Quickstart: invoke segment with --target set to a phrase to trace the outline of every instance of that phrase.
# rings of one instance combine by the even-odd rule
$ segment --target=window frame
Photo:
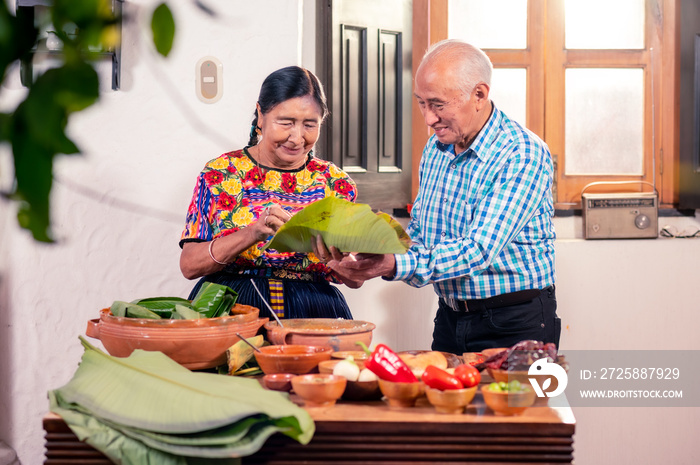
[[[527,127],[542,138],[548,145],[555,161],[556,176],[554,192],[556,210],[581,209],[581,190],[590,182],[636,181],[625,185],[596,185],[591,190],[595,192],[636,192],[647,191],[651,188],[645,183],[654,183],[659,195],[659,207],[672,209],[678,202],[679,137],[678,130],[680,60],[679,55],[679,10],[677,0],[646,0],[645,48],[637,50],[564,50],[564,2],[560,0],[528,0],[528,47],[523,50],[484,50],[497,68],[525,68],[527,75]],[[566,69],[571,67],[641,67],[644,71],[644,170],[641,176],[609,175],[565,175],[565,87],[564,76]],[[428,45],[447,38],[448,0],[414,0],[413,68],[414,73]],[[418,192],[417,168],[423,148],[430,134],[414,101],[412,124],[413,128],[413,197]]]

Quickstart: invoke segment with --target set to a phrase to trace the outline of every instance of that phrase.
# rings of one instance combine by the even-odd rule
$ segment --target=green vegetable
[[[529,390],[529,387],[525,386],[518,380],[513,380],[508,383],[503,381],[499,382],[493,382],[488,385],[488,390],[496,392],[520,392],[524,391]]]

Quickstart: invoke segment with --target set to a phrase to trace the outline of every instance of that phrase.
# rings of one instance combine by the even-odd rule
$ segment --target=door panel
[[[410,143],[411,139],[412,33],[412,0],[322,0],[319,8],[320,18],[318,41],[318,73],[325,85],[331,113],[320,141],[320,156],[330,159],[347,171],[358,185],[358,201],[391,213],[396,208],[405,208],[411,201],[411,162]]]

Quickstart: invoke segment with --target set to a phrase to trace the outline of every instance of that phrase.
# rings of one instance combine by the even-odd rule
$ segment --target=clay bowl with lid
[[[169,319],[153,319],[118,317],[112,315],[109,308],[102,309],[99,319],[88,320],[86,335],[101,341],[106,351],[111,355],[118,357],[127,357],[136,349],[162,352],[177,362],[189,369],[195,370],[212,368],[226,363],[226,350],[240,340],[236,333],[246,338],[254,337],[269,318],[259,318],[259,308],[235,303],[230,315],[220,317],[185,320]]]
[[[305,374],[317,370],[319,363],[330,358],[332,350],[330,347],[305,345],[270,345],[261,347],[254,354],[256,360],[262,371],[266,374],[282,373]]]
[[[372,339],[372,333],[376,326],[372,323],[367,321],[324,318],[314,318],[306,319],[300,318],[298,319],[286,319],[282,321],[283,328],[275,321],[270,321],[264,325],[267,334],[267,338],[272,344],[279,345],[287,344],[294,345],[330,346],[333,351],[356,351],[360,347],[355,343],[362,342],[369,346]]]

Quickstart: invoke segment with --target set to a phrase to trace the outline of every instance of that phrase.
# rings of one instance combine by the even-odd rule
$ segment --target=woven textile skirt
[[[352,315],[344,297],[338,288],[324,280],[308,281],[302,281],[290,279],[270,279],[265,277],[249,276],[244,276],[223,272],[202,277],[192,290],[188,299],[193,299],[204,282],[211,282],[227,286],[238,293],[237,303],[254,306],[260,309],[260,317],[267,317],[274,321],[268,306],[273,307],[280,318],[335,318],[352,319]],[[259,290],[265,300],[260,297],[255,287]]]

